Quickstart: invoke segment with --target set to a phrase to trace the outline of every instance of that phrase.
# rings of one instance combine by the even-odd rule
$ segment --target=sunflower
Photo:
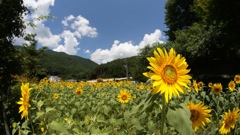
[[[212,87],[212,92],[215,94],[219,94],[222,90],[222,84],[220,83],[214,83]]]
[[[118,93],[118,98],[119,102],[124,103],[128,103],[131,97],[130,93],[126,90],[121,90],[119,94]]]
[[[233,111],[228,110],[230,111],[224,113],[223,117],[223,121],[221,121],[221,125],[222,125],[219,131],[221,135],[222,134],[226,134],[230,132],[231,128],[234,129],[235,125],[237,122],[238,118],[240,115],[240,110],[238,109],[233,109]]]
[[[207,86],[211,88],[213,86],[212,82],[210,82],[207,84],[209,85]]]
[[[228,85],[229,91],[231,91],[231,92],[235,89],[236,85],[234,81],[230,81]]]
[[[199,83],[198,81],[198,86],[201,90],[204,86],[204,83],[201,81]]]
[[[54,99],[58,99],[59,95],[56,93],[53,95]]]
[[[80,95],[84,92],[83,91],[82,89],[78,87],[79,88],[76,88],[75,93],[76,95]]]
[[[206,106],[201,102],[197,104],[195,104],[195,103],[191,101],[187,106],[191,113],[191,117],[190,118],[192,122],[192,126],[196,132],[199,128],[200,127],[204,128],[205,124],[209,123],[212,121],[208,118],[211,117],[211,113],[210,115],[211,109],[207,109],[209,108]]]
[[[240,84],[240,75],[235,75],[234,80],[236,84]]]
[[[154,81],[152,86],[157,87],[151,93],[155,94],[160,92],[160,94],[165,94],[165,99],[167,103],[169,101],[168,100],[172,98],[172,95],[176,96],[174,97],[179,97],[179,92],[184,93],[185,91],[184,87],[188,88],[188,84],[192,83],[190,82],[191,76],[187,75],[190,71],[191,70],[187,69],[188,65],[186,62],[185,58],[180,56],[180,54],[177,55],[173,48],[171,48],[169,54],[164,48],[164,51],[159,48],[157,48],[157,52],[155,49],[154,53],[154,57],[149,57],[147,58],[150,63],[151,66],[146,67],[153,71],[154,72],[147,72],[142,74],[145,76],[150,78]]]
[[[197,80],[193,80],[193,86],[196,92],[198,93],[199,87],[198,89],[198,85],[196,81]]]
[[[32,106],[29,104],[30,93],[29,93],[32,88],[29,88],[29,83],[23,84],[22,82],[21,89],[21,93],[22,97],[19,99],[21,100],[16,103],[21,105],[19,108],[19,113],[23,112],[22,113],[21,116],[21,120],[24,116],[27,120],[28,118],[28,108]]]
[[[74,87],[73,83],[68,83],[67,86],[70,90],[71,89]]]

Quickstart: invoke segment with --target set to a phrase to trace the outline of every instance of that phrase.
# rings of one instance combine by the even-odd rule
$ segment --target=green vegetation
[[[47,75],[55,75],[59,76],[63,79],[75,79],[79,80],[87,78],[86,77],[86,72],[91,70],[97,66],[99,65],[89,59],[81,58],[83,57],[69,55],[65,53],[61,52],[56,52],[49,50],[45,50],[43,53],[42,59],[41,57],[40,60],[40,65],[46,69]]]
[[[240,40],[238,40],[239,31],[240,25],[240,18],[239,11],[240,2],[237,0],[233,0],[230,2],[225,1],[209,0],[190,0],[184,1],[172,0],[168,0],[165,7],[166,9],[166,15],[165,22],[169,29],[166,33],[169,37],[169,46],[173,47],[176,51],[184,56],[187,60],[192,70],[192,72],[196,77],[202,75],[214,75],[227,74],[232,75],[236,74],[240,72],[239,68],[240,54]]]

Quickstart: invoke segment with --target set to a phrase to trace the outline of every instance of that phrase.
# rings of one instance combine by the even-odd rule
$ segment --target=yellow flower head
[[[211,117],[211,113],[210,115],[211,109],[207,109],[209,108],[206,106],[201,102],[197,104],[193,103],[195,102],[190,102],[187,106],[191,113],[191,117],[190,118],[192,122],[192,126],[195,131],[197,131],[199,128],[200,127],[204,128],[205,124],[209,123],[212,121],[208,118]]]
[[[234,80],[236,84],[240,84],[240,75],[235,75]]]
[[[151,66],[148,66],[149,69],[153,71],[154,72],[147,72],[142,74],[150,78],[154,81],[152,85],[157,87],[153,90],[153,94],[159,93],[160,91],[160,94],[164,94],[166,102],[170,99],[172,99],[172,95],[176,96],[174,97],[180,97],[179,92],[184,93],[185,91],[184,87],[188,88],[188,84],[190,84],[190,82],[191,76],[187,75],[190,71],[191,70],[187,69],[188,65],[186,62],[185,58],[180,56],[180,54],[177,55],[173,48],[171,48],[169,54],[164,48],[164,51],[159,48],[157,48],[157,52],[155,49],[154,53],[154,57],[149,57],[147,58],[150,63]]]
[[[44,132],[44,127],[41,127],[41,132]]]
[[[198,86],[201,90],[204,86],[204,83],[201,81],[199,83],[198,81]]]
[[[234,129],[235,125],[236,124],[238,119],[240,115],[240,110],[238,109],[233,109],[233,111],[228,110],[230,111],[224,113],[223,117],[223,121],[221,121],[221,125],[222,125],[219,131],[221,135],[222,134],[226,134],[230,132],[231,128]]]
[[[136,88],[136,90],[140,90],[140,86],[137,85]]]
[[[21,105],[19,108],[19,113],[21,113],[22,111],[21,118],[21,120],[24,116],[27,120],[28,118],[28,108],[32,106],[29,104],[30,92],[30,90],[33,88],[29,88],[29,83],[23,84],[25,83],[22,83],[21,88],[21,93],[22,97],[19,99],[21,100],[16,103]]]
[[[73,83],[69,82],[67,85],[68,88],[71,89],[74,87]]]
[[[209,85],[207,86],[211,88],[213,86],[212,82],[210,82],[207,84]]]
[[[53,95],[54,99],[58,99],[59,95],[56,93]]]
[[[198,85],[196,81],[197,80],[193,80],[193,86],[196,92],[198,93],[199,87],[198,89]]]
[[[220,83],[214,83],[212,87],[212,92],[215,94],[219,94],[222,90],[222,84]]]
[[[129,102],[131,97],[130,93],[126,90],[121,90],[119,94],[118,93],[118,98],[119,102],[124,103],[128,103]]]
[[[231,92],[235,89],[236,85],[234,81],[230,81],[228,85],[229,91],[231,91]]]
[[[84,92],[83,91],[82,89],[78,87],[79,88],[76,88],[75,93],[76,95],[80,95]]]

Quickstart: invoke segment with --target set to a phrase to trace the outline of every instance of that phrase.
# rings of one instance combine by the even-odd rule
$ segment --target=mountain
[[[113,78],[126,77],[127,75],[127,67],[128,69],[128,73],[129,77],[134,77],[136,73],[138,65],[138,56],[134,56],[132,57],[121,59],[114,60],[105,64],[102,64],[96,67],[87,74],[87,79],[105,78]]]
[[[135,56],[127,58],[114,60],[110,62],[103,64],[99,65],[89,59],[83,58],[78,56],[70,55],[67,54],[63,52],[56,52],[49,49],[45,49],[47,50],[44,50],[42,55],[39,59],[39,64],[41,68],[45,69],[44,77],[45,76],[51,76],[49,75],[57,76],[61,77],[63,80],[70,79],[74,79],[79,81],[81,80],[103,78],[113,78],[126,77],[127,75],[127,71],[129,77],[133,77],[135,79],[140,78],[138,77],[143,75],[139,71],[139,67],[141,67],[141,62],[140,64],[139,56]],[[14,46],[18,49],[23,49],[23,47],[21,46]]]
[[[85,78],[85,76],[86,72],[91,70],[98,66],[98,64],[88,59],[77,56],[69,55],[63,52],[56,52],[48,49],[43,52],[43,56],[40,59],[40,64],[43,68],[47,69],[47,74],[52,75],[56,75],[66,79],[73,79],[71,78],[77,79],[81,79]]]

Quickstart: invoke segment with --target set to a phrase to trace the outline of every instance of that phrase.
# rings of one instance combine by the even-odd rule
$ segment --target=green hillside
[[[139,57],[140,56],[135,56],[127,58],[114,60],[110,62],[103,64],[99,65],[89,59],[83,58],[78,56],[70,55],[67,54],[63,52],[57,52],[48,49],[44,50],[42,55],[39,59],[39,64],[41,68],[45,69],[44,76],[48,76],[52,75],[61,77],[63,80],[72,79],[79,80],[77,81],[83,80],[87,80],[101,78],[117,78],[126,77],[127,73],[126,64],[128,68],[128,75],[129,77],[133,77],[133,79],[138,80],[143,77],[142,75],[142,71],[139,70],[141,66],[141,61]],[[22,46],[14,46],[18,49],[23,49]]]
[[[40,65],[45,68],[47,69],[47,74],[50,75],[57,75],[65,79],[71,79],[69,78],[80,79],[84,79],[85,77],[85,73],[90,70],[93,69],[98,66],[98,64],[88,59],[83,58],[78,56],[69,55],[65,53],[61,52],[55,52],[51,50],[45,50],[43,54],[43,56],[40,60]]]
[[[132,57],[121,59],[114,60],[105,64],[102,64],[98,66],[92,70],[88,74],[87,79],[104,78],[111,78],[126,77],[126,62],[128,66],[128,75],[132,77],[133,77],[138,73],[136,73],[139,62],[138,64],[138,56],[134,56]]]

